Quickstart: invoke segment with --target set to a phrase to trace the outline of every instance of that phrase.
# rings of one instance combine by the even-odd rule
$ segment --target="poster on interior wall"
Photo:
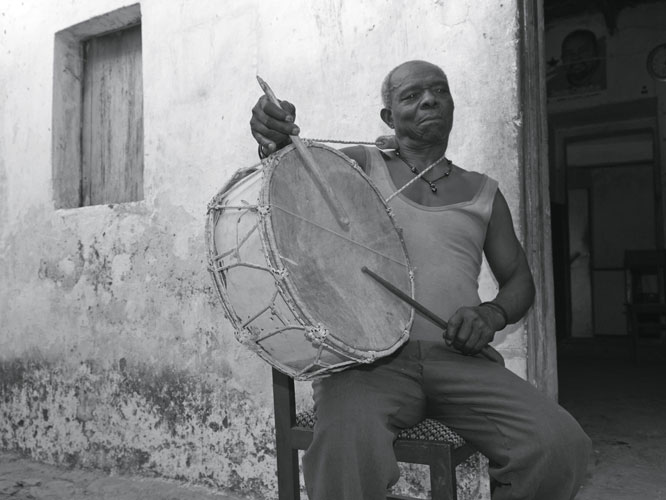
[[[566,34],[559,43],[548,44],[552,53],[546,55],[546,74],[548,99],[559,99],[588,96],[600,93],[606,90],[606,39],[587,29],[576,29]]]

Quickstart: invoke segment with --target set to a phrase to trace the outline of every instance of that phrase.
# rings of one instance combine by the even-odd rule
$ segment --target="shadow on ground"
[[[587,357],[562,357],[558,363],[560,403],[576,417],[593,441],[594,453],[586,481],[576,500],[666,500],[666,363],[657,359],[647,360],[638,363],[624,359],[591,359]]]

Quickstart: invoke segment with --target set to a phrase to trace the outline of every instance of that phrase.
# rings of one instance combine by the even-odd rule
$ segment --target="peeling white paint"
[[[4,390],[9,402],[1,407],[0,432],[2,447],[18,447],[43,460],[165,475],[214,484],[259,497],[275,497],[275,476],[269,367],[236,341],[208,277],[203,231],[206,203],[236,169],[256,163],[256,146],[249,133],[250,110],[260,93],[254,79],[257,72],[269,82],[280,98],[294,102],[304,136],[372,141],[387,131],[379,119],[379,87],[385,72],[406,59],[428,59],[445,67],[456,103],[454,132],[450,142],[451,157],[461,166],[486,172],[497,179],[515,215],[520,197],[517,142],[516,3],[446,2],[370,2],[244,1],[234,3],[145,0],[141,2],[144,88],[144,200],[133,203],[54,211],[50,154],[54,32],[125,5],[119,0],[71,1],[59,5],[28,0],[0,8],[7,22],[0,70],[3,152],[0,159],[0,360],[6,368],[22,362],[21,382]],[[510,368],[524,376],[525,333],[520,325],[497,340]],[[184,381],[193,393],[172,411],[159,402]],[[493,295],[496,285],[485,268],[481,295]],[[309,404],[310,389],[300,386],[298,404]]]
[[[131,269],[131,259],[129,254],[120,254],[114,256],[112,260],[112,282],[119,282],[124,279]]]

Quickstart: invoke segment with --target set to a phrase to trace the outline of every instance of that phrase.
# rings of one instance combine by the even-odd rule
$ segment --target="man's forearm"
[[[492,301],[500,306],[506,313],[508,325],[518,322],[527,312],[533,303],[535,294],[535,289],[531,273],[522,271],[524,272],[517,273],[501,286],[497,295]]]

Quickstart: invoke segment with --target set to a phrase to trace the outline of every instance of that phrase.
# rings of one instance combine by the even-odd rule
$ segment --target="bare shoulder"
[[[452,184],[456,184],[457,188],[471,196],[475,195],[481,188],[487,177],[483,174],[478,172],[464,169],[454,164],[450,178],[454,181]]]
[[[340,151],[353,160],[357,162],[361,169],[365,171],[366,169],[366,152],[364,147],[359,145],[355,145],[339,149]]]
[[[463,179],[469,182],[480,184],[482,183],[486,176],[479,172],[471,170],[467,170],[461,167],[454,163],[452,166],[453,168],[453,173],[460,176]]]

